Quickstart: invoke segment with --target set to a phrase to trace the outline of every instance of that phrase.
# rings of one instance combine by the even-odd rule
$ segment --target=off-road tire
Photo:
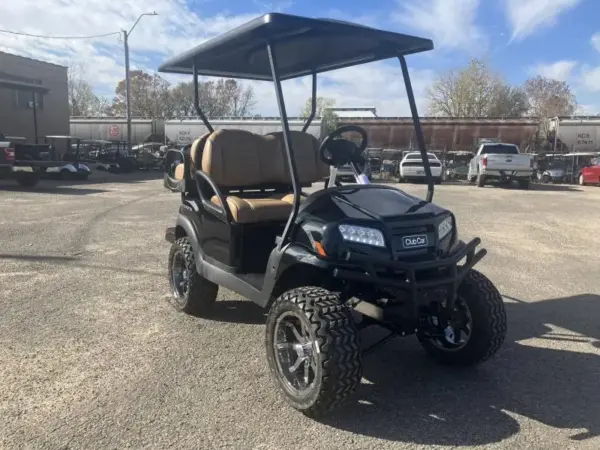
[[[484,187],[486,182],[486,176],[484,175],[479,172],[477,175],[476,180],[476,186],[479,187]]]
[[[40,178],[39,174],[33,173],[19,173],[15,175],[15,178],[17,182],[20,186],[27,187],[33,187],[39,182]]]
[[[530,180],[528,179],[526,180],[518,180],[518,185],[520,190],[521,189],[528,190],[530,187]]]
[[[468,342],[462,348],[452,351],[445,351],[436,346],[428,339],[418,334],[419,341],[428,354],[437,362],[445,365],[456,366],[472,366],[482,363],[494,355],[501,347],[505,339],[507,328],[507,322],[505,306],[500,292],[488,278],[476,270],[471,269],[459,287],[458,294],[466,302],[472,317],[472,331]]]
[[[171,289],[173,293],[174,301],[174,306],[181,311],[191,315],[198,316],[206,315],[210,312],[217,297],[218,291],[218,285],[202,277],[197,271],[194,253],[189,238],[183,237],[176,240],[171,247],[168,260],[168,276]],[[189,273],[187,294],[183,296],[176,295],[176,290],[173,284],[172,267],[173,259],[178,252],[182,253],[185,265]]]
[[[268,362],[272,376],[286,401],[296,409],[310,417],[318,417],[336,407],[353,394],[360,383],[362,375],[362,356],[359,336],[350,309],[341,303],[338,295],[323,288],[307,286],[293,289],[283,293],[271,306],[266,323],[266,346]],[[304,322],[317,343],[316,362],[317,372],[315,381],[306,394],[301,396],[296,396],[286,388],[277,367],[275,351],[273,343],[277,318],[287,311],[297,312]]]

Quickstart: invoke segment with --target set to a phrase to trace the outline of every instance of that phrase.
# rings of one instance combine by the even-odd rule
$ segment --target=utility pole
[[[128,154],[131,154],[132,150],[131,129],[131,103],[130,80],[130,74],[129,51],[128,38],[129,34],[126,30],[122,30],[124,39],[125,63],[125,68],[126,76],[125,80],[126,84],[126,109],[127,131],[127,144]]]
[[[126,109],[128,154],[131,154],[132,148],[132,144],[131,137],[132,133],[131,114],[131,100],[130,77],[129,47],[128,39],[133,30],[142,17],[148,15],[152,15],[157,16],[156,11],[151,13],[144,13],[140,15],[132,27],[129,31],[123,30],[125,58],[125,69],[126,75],[125,79],[126,85]]]

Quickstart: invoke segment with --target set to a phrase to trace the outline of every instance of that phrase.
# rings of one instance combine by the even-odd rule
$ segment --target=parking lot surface
[[[461,447],[519,449],[599,449],[600,436],[600,187],[536,186],[530,191],[459,184],[436,186],[436,202],[455,212],[462,239],[480,236],[489,253],[478,268],[491,278],[505,296],[509,329],[506,343],[495,358],[474,370],[450,370],[436,365],[427,358],[414,337],[395,339],[365,359],[363,385],[347,407],[318,422],[307,418],[286,406],[270,379],[264,349],[264,312],[229,291],[221,290],[214,317],[205,319],[180,314],[170,305],[166,266],[169,245],[164,240],[164,229],[174,222],[180,196],[164,191],[161,180],[143,174],[130,178],[105,175],[105,179],[77,185],[43,182],[31,193],[4,182],[0,185],[0,448],[65,448],[332,449],[385,449]],[[398,187],[423,196],[425,186],[404,184]]]

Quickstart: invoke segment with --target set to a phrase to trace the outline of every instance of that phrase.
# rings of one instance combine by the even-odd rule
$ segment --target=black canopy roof
[[[327,19],[316,19],[277,13],[269,13],[251,21],[167,61],[158,68],[160,72],[192,74],[195,62],[200,75],[261,80],[272,80],[270,65],[266,44],[270,41],[274,46],[279,75],[282,80],[309,75],[314,71],[318,73],[433,49],[433,42],[427,39],[375,29],[357,24]]]

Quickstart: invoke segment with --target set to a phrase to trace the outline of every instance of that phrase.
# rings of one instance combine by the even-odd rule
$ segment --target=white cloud
[[[596,49],[596,51],[600,52],[600,32],[596,32],[591,38],[591,42],[592,46]]]
[[[392,14],[393,20],[403,25],[424,33],[428,37],[433,39],[436,47],[472,51],[480,51],[487,47],[487,38],[481,29],[476,24],[476,16],[481,0],[406,0],[398,3],[398,10]]]
[[[579,64],[575,61],[563,60],[548,64],[540,64],[535,66],[530,69],[530,73],[533,75],[540,75],[544,77],[560,81],[567,81],[571,76],[573,69]]]
[[[186,50],[209,38],[229,30],[269,10],[274,10],[273,5],[255,2],[251,5],[257,12],[245,14],[224,14],[208,17],[198,11],[189,9],[185,0],[123,0],[119,2],[107,2],[103,0],[0,0],[0,29],[43,35],[55,35],[84,36],[129,30],[141,13],[156,11],[159,16],[143,17],[129,39],[131,69],[156,70],[157,63],[172,55]],[[94,40],[55,40],[0,34],[0,50],[65,65],[75,62],[82,66],[88,78],[98,93],[111,96],[117,83],[124,78],[124,57],[123,44],[117,35]],[[409,111],[399,67],[383,63],[375,63],[370,65],[341,70],[320,76],[319,95],[336,98],[336,105],[375,105],[381,115],[407,115]],[[284,87],[288,114],[297,115],[311,91],[310,78],[285,82]],[[256,93],[257,102],[256,113],[279,115],[271,83],[252,83]],[[434,76],[429,70],[413,71],[413,86],[418,104],[424,109],[424,90]],[[190,77],[160,74],[170,82],[189,81]],[[363,21],[368,22],[372,18],[364,16]],[[448,0],[437,1],[440,5]]]
[[[379,116],[410,116],[410,112],[400,66],[381,62],[324,73],[318,76],[318,81],[317,95],[336,99],[336,106],[375,106]],[[311,93],[311,80],[309,76],[301,79],[285,81],[283,87],[287,113],[290,117],[298,115]],[[255,82],[251,84],[255,91],[258,103],[257,109],[267,115],[279,116],[272,83],[266,82]],[[426,111],[425,91],[434,78],[434,73],[429,70],[418,70],[410,69],[412,84],[419,111],[423,116]]]
[[[588,66],[584,66],[582,70],[581,77],[580,81],[582,85],[587,91],[597,93],[595,92],[600,92],[600,66],[592,67]]]
[[[512,30],[512,35],[511,40],[521,40],[533,34],[543,28],[551,27],[557,23],[560,15],[570,10],[579,4],[583,0],[504,0],[507,18]]]

